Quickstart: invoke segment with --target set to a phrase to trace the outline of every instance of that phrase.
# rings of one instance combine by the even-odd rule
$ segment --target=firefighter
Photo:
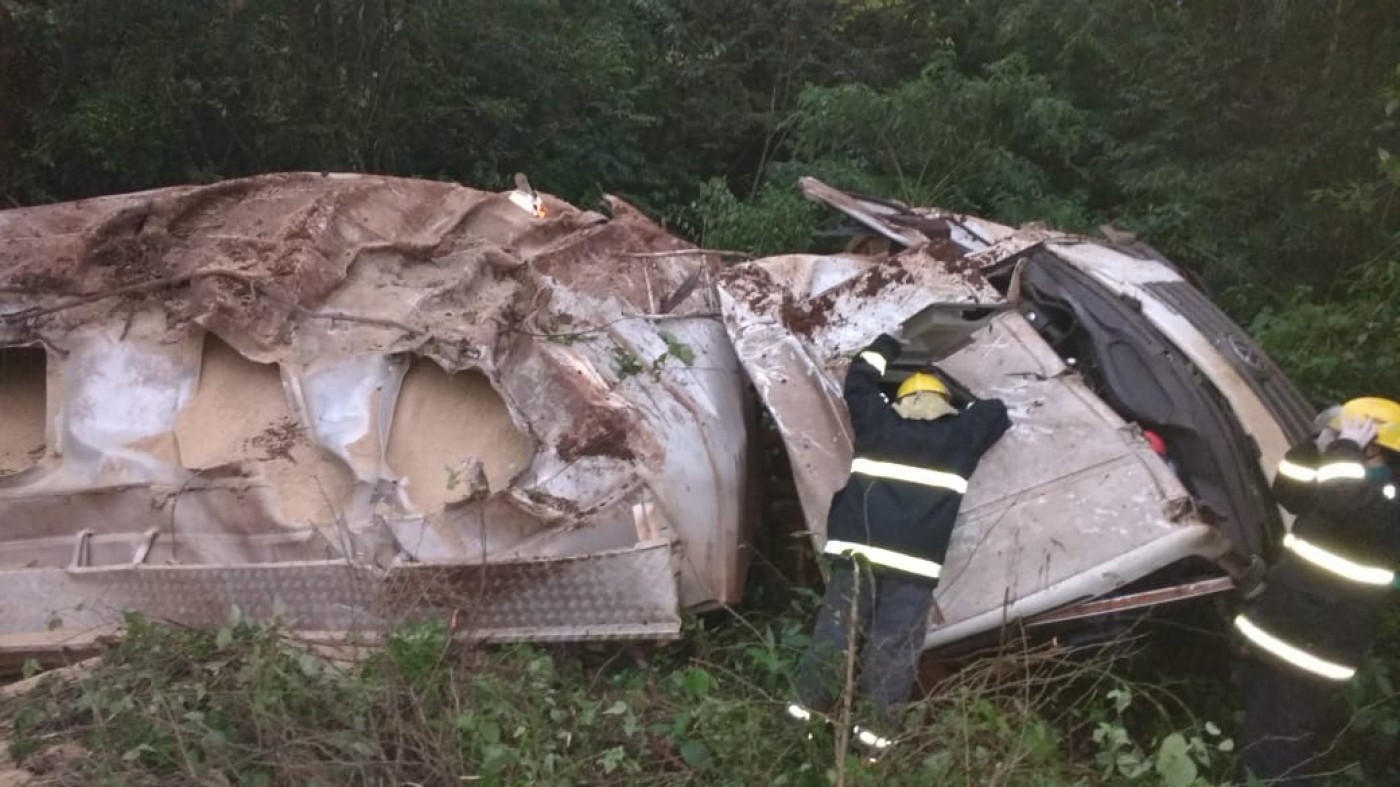
[[[942,563],[968,481],[981,456],[1010,426],[1005,405],[998,399],[977,400],[959,388],[957,398],[935,373],[914,373],[900,385],[892,405],[877,387],[887,366],[901,350],[898,340],[882,334],[850,364],[843,390],[854,434],[854,456],[847,484],[832,498],[824,553],[833,561],[831,573],[809,646],[798,669],[797,700],[786,708],[789,715],[801,721],[823,719],[835,704],[846,674],[847,654],[861,632],[867,635],[860,661],[859,697],[873,709],[874,726],[855,726],[852,737],[873,756],[892,744],[894,710],[911,692]]]
[[[1277,501],[1297,517],[1291,531],[1284,536],[1280,559],[1269,569],[1263,588],[1233,621],[1251,651],[1252,661],[1244,677],[1245,718],[1241,738],[1240,768],[1271,785],[1308,785],[1309,762],[1328,744],[1339,689],[1351,679],[1371,642],[1378,614],[1400,566],[1400,513],[1396,473],[1400,466],[1400,403],[1369,396],[1348,401],[1321,434],[1292,447],[1280,464],[1272,487]]]

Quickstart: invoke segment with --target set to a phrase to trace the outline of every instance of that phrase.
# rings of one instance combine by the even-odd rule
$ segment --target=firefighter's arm
[[[1011,425],[1005,404],[1001,399],[976,399],[959,413],[956,423],[964,430],[966,443],[971,447],[975,455],[980,457],[984,453],[1008,430]]]
[[[1368,480],[1363,450],[1356,442],[1343,436],[1335,440],[1322,451],[1317,464],[1313,509],[1334,516],[1384,516],[1383,510],[1393,510],[1396,506],[1394,482],[1382,485]]]
[[[1320,462],[1320,454],[1314,440],[1310,438],[1293,446],[1279,463],[1272,485],[1272,489],[1275,500],[1288,511],[1294,514],[1300,514],[1311,504],[1316,487],[1317,468]]]
[[[874,429],[882,422],[895,415],[892,407],[879,389],[879,382],[889,363],[897,358],[901,349],[899,342],[888,334],[881,334],[873,343],[859,353],[851,363],[846,375],[843,393],[857,439]]]

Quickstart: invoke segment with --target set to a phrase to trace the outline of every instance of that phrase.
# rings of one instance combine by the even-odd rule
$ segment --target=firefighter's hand
[[[1331,429],[1335,431],[1333,424],[1339,421],[1341,410],[1341,405],[1337,404],[1333,404],[1322,410],[1315,416],[1313,423],[1313,430],[1318,431],[1326,429]]]
[[[1353,442],[1359,447],[1364,448],[1371,443],[1377,434],[1377,425],[1370,419],[1363,416],[1343,416],[1338,433],[1338,439],[1349,440]]]
[[[1326,451],[1333,441],[1338,438],[1338,433],[1333,429],[1329,427],[1324,427],[1317,435],[1313,441],[1318,451]]]
[[[899,341],[894,337],[888,334],[880,334],[868,348],[880,354],[888,360],[892,360],[898,357],[902,348]]]

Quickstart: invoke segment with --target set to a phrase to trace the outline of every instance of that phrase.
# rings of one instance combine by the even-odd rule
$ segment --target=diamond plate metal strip
[[[577,557],[497,563],[484,566],[452,565],[407,565],[384,571],[336,562],[237,566],[151,566],[72,570],[45,569],[0,572],[0,634],[12,643],[27,632],[81,631],[111,626],[125,609],[191,626],[222,626],[235,604],[247,618],[267,620],[277,617],[293,630],[342,631],[382,628],[386,622],[424,614],[453,615],[460,633],[492,640],[568,640],[670,637],[680,630],[677,585],[668,544],[659,542],[628,549]]]

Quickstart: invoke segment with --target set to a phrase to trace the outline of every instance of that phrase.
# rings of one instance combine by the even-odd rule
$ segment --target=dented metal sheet
[[[1007,312],[969,329],[971,344],[939,363],[980,395],[1000,397],[1008,403],[1014,427],[985,457],[973,478],[950,548],[937,597],[944,622],[929,633],[928,646],[946,644],[990,630],[1008,620],[1025,617],[1107,592],[1192,554],[1216,558],[1230,547],[1216,530],[1184,513],[1186,491],[1140,436],[1088,391],[1018,313]],[[945,277],[925,302],[890,301],[876,293],[842,311],[842,334],[859,337],[857,341],[805,340],[783,330],[772,312],[757,313],[749,301],[722,291],[722,300],[740,356],[775,418],[789,453],[808,526],[821,542],[831,493],[845,482],[851,458],[851,435],[839,385],[848,357],[879,333],[897,329],[933,302],[956,308],[993,298],[954,273],[939,273],[936,261],[922,259],[926,278]]]
[[[709,285],[719,260],[694,251],[618,199],[605,217],[542,195],[543,211],[525,211],[505,195],[444,183],[366,176],[288,174],[0,212],[0,398],[14,406],[0,436],[0,634],[21,637],[52,624],[95,626],[95,608],[128,604],[194,624],[246,600],[245,609],[268,610],[268,582],[304,628],[345,626],[339,576],[374,577],[356,585],[378,591],[431,575],[423,564],[491,565],[491,583],[509,566],[543,566],[495,602],[510,615],[475,605],[482,636],[570,638],[675,632],[680,610],[737,600],[745,567],[747,444],[752,404]],[[586,568],[591,591],[568,578]]]
[[[1000,303],[1000,296],[976,276],[947,276],[926,250],[883,260],[843,257],[787,256],[741,265],[729,270],[719,286],[724,318],[736,351],[748,375],[783,436],[810,531],[823,533],[829,498],[844,483],[850,464],[849,427],[838,378],[831,367],[841,364],[877,334],[934,305],[969,307]]]
[[[777,257],[738,266],[720,286],[725,319],[741,361],[774,416],[793,466],[807,527],[821,548],[831,494],[845,482],[851,458],[851,435],[839,389],[849,357],[881,332],[903,332],[906,370],[934,360],[981,396],[999,397],[1008,403],[1013,427],[985,457],[971,481],[936,594],[940,609],[925,645],[946,646],[1111,593],[1192,557],[1221,563],[1221,573],[1237,570],[1239,551],[1254,545],[1232,543],[1187,490],[1177,472],[1143,440],[1139,424],[1129,423],[1088,386],[1074,360],[1062,358],[1030,322],[1037,314],[1020,302],[1021,266],[1036,264],[1030,252],[1044,248],[1088,275],[1108,293],[1148,300],[1144,282],[1183,281],[1165,262],[1138,259],[1037,225],[1015,229],[960,215],[848,195],[807,179],[802,192],[850,216],[891,251],[866,257]],[[1146,325],[1182,350],[1214,385],[1220,386],[1242,433],[1256,435],[1265,448],[1259,462],[1274,463],[1284,426],[1195,327],[1158,301],[1145,309]],[[906,270],[914,294],[868,285],[874,271]],[[843,298],[835,320],[811,320],[837,297]],[[1259,497],[1257,519],[1266,520],[1271,504]],[[753,281],[765,281],[764,297],[754,298]],[[995,272],[1001,282],[995,290],[985,279]]]
[[[1191,555],[1214,560],[1229,551],[1231,542],[1192,513],[1189,493],[1137,432],[1097,398],[1017,313],[999,316],[972,345],[939,363],[981,395],[999,397],[1007,403],[1013,426],[978,466],[950,546],[944,578],[936,593],[946,624],[929,632],[928,645],[943,645],[1077,601],[1098,597]]]
[[[788,452],[807,528],[820,547],[830,499],[849,474],[852,438],[840,387],[850,357],[880,333],[903,329],[907,353],[892,375],[933,359],[980,395],[1005,399],[1014,425],[977,469],[947,556],[929,647],[972,639],[1017,620],[1077,618],[1074,604],[1103,597],[1190,557],[1230,566],[1240,551],[1201,503],[1212,499],[1156,455],[1087,359],[1071,360],[1029,298],[1063,282],[1025,272],[1058,265],[1115,305],[1130,297],[1144,304],[1127,319],[1158,347],[1178,353],[1214,387],[1202,395],[1211,416],[1241,437],[1209,459],[1238,457],[1252,435],[1261,449],[1236,476],[1237,540],[1273,516],[1256,487],[1294,428],[1279,412],[1299,410],[1296,392],[1231,333],[1238,361],[1177,306],[1182,279],[1168,265],[1037,226],[1015,228],[945,211],[850,195],[804,178],[802,192],[855,218],[862,233],[843,255],[784,255],[727,267],[610,197],[607,217],[532,192],[488,193],[451,184],[367,176],[287,174],[0,212],[0,657],[88,642],[130,608],[200,626],[221,622],[232,607],[314,632],[373,629],[409,613],[442,612],[482,639],[571,639],[674,636],[682,611],[736,601],[742,593],[749,525],[752,389],[773,417]]]

